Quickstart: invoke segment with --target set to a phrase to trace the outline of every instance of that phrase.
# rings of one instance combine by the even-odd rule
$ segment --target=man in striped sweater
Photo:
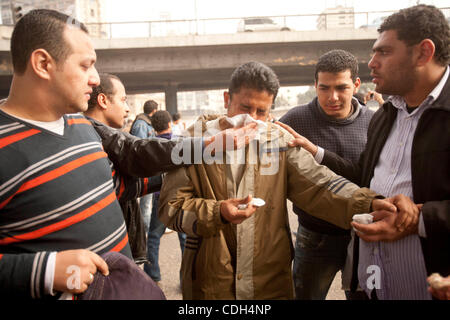
[[[93,275],[98,271],[108,275],[108,267],[98,254],[110,251],[117,251],[131,258],[127,232],[120,207],[117,201],[107,156],[103,151],[100,139],[89,122],[81,115],[67,115],[85,110],[93,87],[99,84],[99,76],[94,66],[96,55],[84,25],[71,22],[68,16],[49,10],[33,10],[17,23],[12,36],[11,46],[14,74],[9,97],[0,108],[0,156],[2,163],[0,169],[0,295],[39,298],[61,292],[80,293],[93,281]]]
[[[148,167],[158,163],[157,170],[173,166],[169,155],[176,143],[171,141],[160,148],[165,154],[157,154],[165,160],[160,162],[145,146],[147,141],[138,141],[99,124],[93,124],[81,115],[75,113],[86,111],[93,88],[99,85],[99,76],[95,67],[96,53],[85,26],[68,16],[52,10],[32,10],[15,25],[11,40],[11,52],[14,72],[9,97],[0,107],[0,296],[43,298],[63,292],[80,293],[86,290],[97,270],[107,276],[108,268],[105,262],[99,255],[110,251],[117,251],[131,258],[126,227],[117,198],[108,157],[117,165],[124,159],[123,150],[127,146],[133,155],[142,150],[152,161],[146,163]],[[123,172],[148,176],[155,174],[155,168],[145,168],[141,159],[134,168],[129,168],[127,162],[121,166]],[[255,127],[251,125],[241,129],[219,133],[222,138],[237,136]],[[99,134],[111,142],[105,148],[109,156],[104,152]],[[206,147],[218,137],[200,141]],[[125,195],[129,190],[119,188]],[[215,148],[220,149],[223,145],[216,144]],[[162,145],[157,140],[153,144]]]

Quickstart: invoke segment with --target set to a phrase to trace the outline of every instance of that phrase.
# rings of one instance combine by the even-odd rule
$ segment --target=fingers
[[[251,131],[255,129],[256,129],[257,125],[257,123],[256,122],[252,122],[240,128],[243,130],[246,131]]]
[[[412,206],[416,205],[407,197],[401,194],[400,194],[398,195],[397,195],[392,198],[395,204],[399,210],[399,216],[397,219],[396,223],[397,227],[401,224],[405,223],[404,222],[408,217],[409,210],[410,210]]]
[[[374,92],[370,90],[369,90],[364,97],[365,102],[366,101],[368,101],[374,98],[373,97]]]
[[[294,139],[288,142],[288,145],[291,147],[303,147],[304,145],[304,140],[300,138],[295,138],[297,139]]]
[[[415,232],[415,229],[409,228],[401,231],[395,226],[395,222],[397,214],[392,212],[386,211],[380,211],[371,213],[376,221],[370,224],[359,224],[355,222],[351,222],[351,224],[355,229],[357,235],[362,239],[369,242],[376,241],[395,241]]]
[[[236,129],[237,128],[230,129],[226,131],[227,139],[228,139],[232,138],[233,142],[232,149],[239,149],[247,145],[256,138],[258,132],[256,129],[257,125],[258,124],[253,122],[251,123],[246,125],[246,126]],[[229,149],[231,148],[226,148]]]
[[[251,138],[252,137],[256,136],[257,130],[257,123],[253,122],[242,127],[235,129],[237,128],[233,128],[232,131],[235,137],[240,137],[244,136],[247,137],[247,136]]]
[[[94,275],[97,270],[99,271],[105,276],[109,275],[109,269],[107,264],[100,256],[93,252],[89,251],[90,252],[92,261],[96,268],[95,272],[93,273]]]
[[[414,227],[418,224],[419,215],[420,211],[417,205],[408,197],[404,195],[400,194],[393,197],[394,203],[397,207],[399,213],[395,225],[400,231],[404,231],[406,229]]]
[[[351,222],[351,224],[357,231],[358,232],[362,233],[367,236],[375,235],[380,233],[383,230],[379,223],[375,222],[370,224],[362,224],[355,222]]]
[[[94,281],[94,274],[90,273],[89,273],[89,277],[87,282],[85,282],[89,285],[93,283],[92,282]]]
[[[419,211],[418,207],[410,198],[403,195],[397,195],[393,197],[385,199],[375,199],[372,203],[372,207],[375,211],[371,213],[374,218],[374,223],[366,225],[360,224],[353,222],[351,224],[356,230],[357,235],[362,239],[366,241],[393,241],[404,237],[417,231]]]
[[[56,255],[55,264],[55,271],[53,289],[58,292],[83,293],[94,280],[94,274],[99,270],[102,274],[107,275],[109,274],[108,266],[104,260],[95,253],[87,250],[79,249],[81,250],[70,250],[58,252]]]
[[[388,241],[384,228],[376,224],[378,223],[373,223],[369,225],[361,224],[355,222],[351,222],[351,224],[354,229],[357,236],[363,240],[367,242],[373,242],[380,241],[385,240],[383,241]]]
[[[362,239],[369,242],[376,241],[390,241],[396,230],[394,226],[395,217],[395,213],[388,211],[377,211],[371,213],[374,218],[374,222],[370,224],[360,224],[356,222],[351,222],[352,227],[354,228],[357,235]]]
[[[241,222],[249,217],[256,211],[256,207],[254,207],[251,203],[252,199],[253,199],[252,195],[248,195],[247,197],[241,199],[237,199],[238,203],[242,205],[243,204],[248,206],[244,209],[240,209],[237,206],[237,210],[235,214],[235,217],[239,219],[243,219]]]
[[[393,214],[392,212],[384,210],[380,210],[382,211],[375,211],[370,214],[373,216],[373,221],[375,222],[383,219]]]
[[[237,224],[241,223],[252,215],[253,215],[257,208],[253,206],[250,202],[252,200],[252,196],[250,195],[245,198],[239,199],[229,199],[222,202],[220,208],[220,212],[223,218],[230,223]],[[250,204],[244,208],[246,209],[239,209],[238,206],[240,205],[244,205],[246,204]]]
[[[286,130],[291,134],[295,137],[293,138],[297,138],[301,137],[297,132],[288,125],[280,122],[278,121],[277,121],[274,123],[280,126]]]
[[[393,202],[392,199],[388,198],[386,199],[374,199],[372,203],[372,209],[375,211],[379,211],[384,210],[392,212],[396,212],[397,211],[397,207],[391,202]]]
[[[441,289],[435,289],[431,287],[428,287],[428,291],[436,298],[440,300],[450,300],[450,287],[445,287]]]
[[[239,199],[237,199],[239,205],[240,204],[247,204],[251,202],[253,198],[252,195],[248,195],[247,197]]]
[[[252,216],[255,211],[256,211],[256,207],[249,205],[246,209],[242,210],[237,210],[234,215],[230,222],[234,224],[240,224],[251,216]]]

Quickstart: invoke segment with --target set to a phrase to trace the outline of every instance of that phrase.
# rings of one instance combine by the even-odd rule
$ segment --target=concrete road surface
[[[174,232],[163,235],[161,241],[159,259],[162,282],[162,288],[168,300],[181,300],[182,298],[179,282],[179,272],[181,264],[181,252],[178,238],[176,233]],[[345,300],[345,295],[343,290],[341,290],[341,277],[340,272],[336,275],[327,296],[327,300]],[[296,232],[298,224],[297,217],[292,211],[292,205],[289,201],[288,205],[289,211],[289,218],[291,230]],[[295,235],[292,235],[294,243],[295,243]]]

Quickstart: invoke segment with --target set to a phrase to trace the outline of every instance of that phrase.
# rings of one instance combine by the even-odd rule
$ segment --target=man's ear
[[[102,109],[106,110],[108,108],[107,101],[108,98],[107,97],[104,93],[99,93],[97,97],[97,103]]]
[[[230,95],[228,91],[225,91],[224,94],[224,106],[225,110],[226,108],[227,110],[230,105],[231,101],[231,99]]]
[[[417,53],[418,51],[417,60],[417,65],[419,66],[423,66],[425,65],[433,59],[435,51],[435,45],[433,41],[429,39],[423,39],[417,46]]]
[[[361,81],[359,77],[357,77],[355,82],[354,83],[354,87],[355,85],[354,92],[352,93],[356,94],[358,91],[360,87],[361,83]]]
[[[31,68],[35,74],[39,77],[43,79],[50,79],[52,71],[56,70],[57,67],[56,62],[45,49],[35,49],[31,54],[29,62]]]

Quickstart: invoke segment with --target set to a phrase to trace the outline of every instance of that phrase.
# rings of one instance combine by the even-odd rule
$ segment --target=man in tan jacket
[[[294,138],[287,131],[267,120],[269,112],[278,92],[279,84],[277,77],[271,69],[261,63],[251,62],[238,67],[232,75],[229,91],[223,94],[227,116],[206,116],[198,120],[190,130],[191,134],[200,133],[204,136],[212,135],[219,130],[254,121],[258,122],[259,138],[252,141],[245,149],[209,155],[206,147],[201,163],[169,172],[164,181],[160,201],[159,218],[170,228],[188,235],[182,262],[182,290],[184,299],[293,299],[291,267],[293,252],[286,202],[288,198],[299,207],[316,216],[348,230],[353,215],[383,209],[395,212],[395,206],[386,200],[375,199],[377,194],[366,188],[360,188],[326,168],[317,164],[310,153],[300,148],[288,148],[288,142]],[[265,200],[265,205],[258,207],[252,206],[252,196]],[[242,203],[248,208],[237,208]]]

